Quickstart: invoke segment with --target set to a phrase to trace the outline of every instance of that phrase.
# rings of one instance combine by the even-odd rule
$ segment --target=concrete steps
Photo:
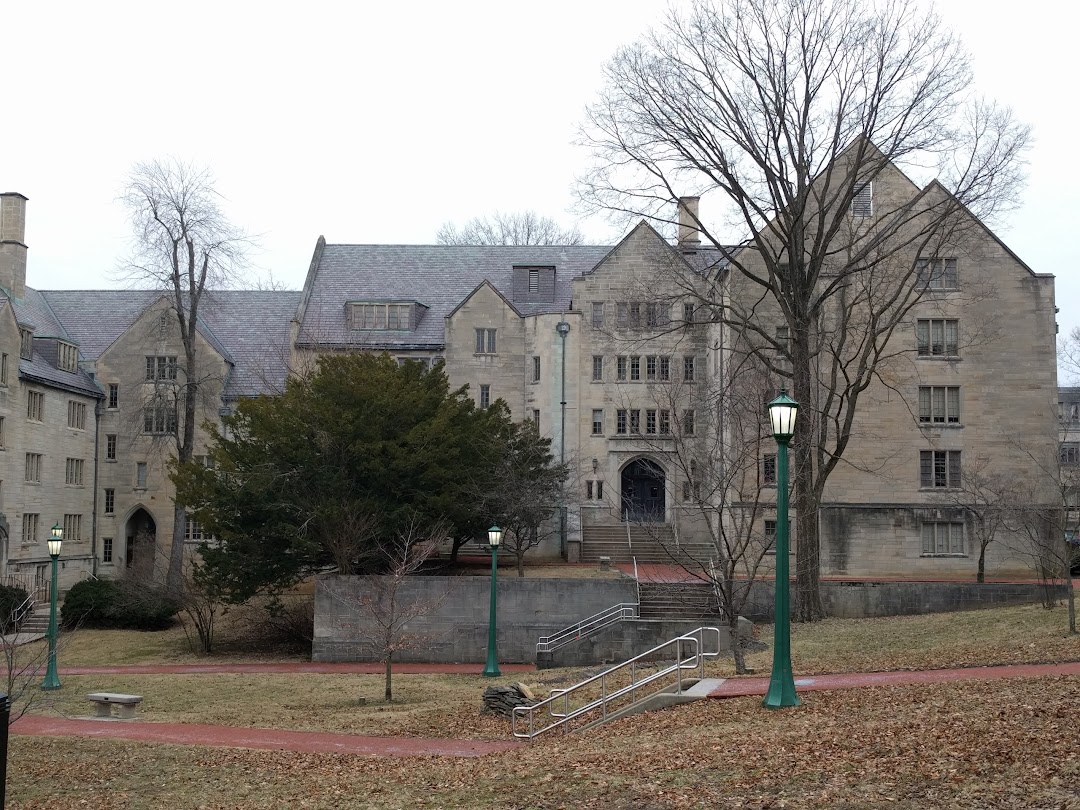
[[[677,546],[672,526],[658,523],[645,526],[631,524],[629,544],[626,525],[598,526],[587,526],[582,528],[581,562],[598,562],[601,556],[609,557],[614,562],[631,563],[635,557],[639,563],[650,563],[672,565],[684,565],[693,570],[700,570],[709,559],[713,550],[708,543],[683,543]]]
[[[49,609],[46,605],[43,609],[39,606],[32,614],[28,616],[20,623],[19,630],[20,634],[42,634],[47,633],[49,624]],[[59,620],[59,610],[58,612],[58,622]]]
[[[702,582],[658,583],[652,582],[639,582],[640,597],[639,614],[642,619],[675,619],[704,620],[709,623],[715,622],[720,615],[715,593],[710,583]]]

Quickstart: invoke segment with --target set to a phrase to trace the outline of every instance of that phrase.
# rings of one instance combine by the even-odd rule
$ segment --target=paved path
[[[354,735],[205,725],[57,718],[35,715],[25,715],[10,727],[14,734],[37,736],[115,738],[169,744],[299,751],[311,753],[343,753],[382,756],[422,756],[477,757],[514,748],[521,744],[517,740],[494,741],[399,737],[369,737]]]
[[[10,728],[13,733],[36,736],[80,736],[124,739],[160,743],[324,753],[333,752],[375,756],[427,756],[478,757],[519,747],[517,740],[490,741],[431,738],[385,737],[218,726],[92,719],[72,719],[25,715]],[[1019,677],[1038,677],[1058,675],[1080,676],[1080,661],[1071,663],[1016,665],[934,670],[830,674],[795,678],[798,692],[910,684],[923,684]],[[329,672],[364,672],[367,664],[292,664],[263,664],[173,665],[134,667],[73,667],[61,671],[68,674],[168,673]],[[710,690],[707,696],[714,699],[766,694],[769,678],[728,678]],[[476,665],[416,665],[407,665],[424,672],[476,672]],[[525,665],[503,665],[503,671],[520,671],[533,668]]]
[[[324,663],[302,662],[269,662],[265,663],[231,663],[209,664],[86,666],[59,667],[59,675],[126,675],[151,674],[383,674],[385,670],[381,663]],[[480,676],[484,668],[483,664],[450,664],[394,663],[392,671],[396,674],[459,674]],[[504,675],[535,671],[535,664],[499,664],[500,670]]]
[[[879,686],[942,683],[970,680],[984,680],[1019,677],[1031,678],[1058,675],[1069,675],[1080,676],[1080,662],[1066,663],[995,666],[915,671],[900,671],[865,673],[845,673],[795,677],[796,692],[819,691]],[[769,684],[769,678],[729,678],[708,694],[709,698],[727,698],[744,696],[765,695]]]

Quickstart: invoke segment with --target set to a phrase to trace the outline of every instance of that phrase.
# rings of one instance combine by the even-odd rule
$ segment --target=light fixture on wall
[[[599,467],[599,463],[598,459],[594,457],[593,459],[592,457],[592,468],[595,473],[597,471]]]

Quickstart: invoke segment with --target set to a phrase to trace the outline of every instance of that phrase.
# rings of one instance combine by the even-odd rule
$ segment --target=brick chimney
[[[700,244],[698,221],[699,209],[699,197],[681,197],[678,201],[678,245],[679,249],[695,250]]]
[[[20,299],[25,296],[27,253],[28,249],[25,240],[26,196],[16,192],[0,193],[0,286],[13,296]]]

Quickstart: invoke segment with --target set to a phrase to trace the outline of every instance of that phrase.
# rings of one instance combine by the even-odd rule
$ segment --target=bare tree
[[[1010,523],[1010,513],[1016,509],[1021,500],[1016,484],[1011,477],[994,469],[990,459],[983,457],[977,457],[961,466],[960,481],[953,487],[938,495],[942,502],[958,507],[971,518],[968,524],[974,539],[980,545],[977,566],[977,582],[985,582],[985,562],[987,547],[996,540],[1002,530],[1007,530]],[[931,554],[937,549],[930,549]]]
[[[227,219],[221,209],[210,171],[173,159],[136,164],[121,198],[129,212],[133,228],[132,251],[127,263],[128,276],[167,292],[175,315],[184,354],[180,367],[167,366],[155,375],[158,379],[177,383],[172,393],[178,409],[173,410],[164,398],[158,411],[150,410],[156,433],[173,435],[177,462],[190,462],[194,452],[200,388],[197,359],[200,310],[208,291],[233,279],[245,262],[250,239]],[[173,533],[166,579],[169,590],[180,590],[183,576],[183,555],[187,520],[184,504],[175,503]]]
[[[47,668],[49,653],[47,641],[43,640],[29,642],[27,635],[20,635],[20,625],[26,617],[25,611],[33,607],[31,601],[4,615],[0,615],[0,647],[5,668],[2,688],[6,695],[10,706],[9,724],[14,723],[33,706],[39,705],[50,700],[41,690],[40,685]],[[67,632],[61,632],[58,621],[57,650],[61,650],[69,637]]]
[[[460,227],[451,222],[445,223],[436,234],[437,243],[443,245],[579,245],[584,243],[584,236],[576,226],[565,228],[552,219],[529,211],[501,213],[497,211],[490,217],[475,217]]]
[[[392,702],[392,663],[395,653],[405,650],[422,648],[431,642],[431,635],[412,631],[410,623],[437,610],[447,593],[421,595],[415,590],[403,591],[404,584],[438,549],[450,537],[446,526],[424,527],[417,516],[413,516],[391,537],[385,539],[379,544],[387,569],[385,574],[361,577],[361,589],[354,595],[342,589],[332,589],[331,594],[340,601],[355,618],[355,625],[349,624],[358,639],[371,645],[385,668],[384,700]]]
[[[957,39],[934,13],[923,14],[908,0],[870,4],[854,0],[698,0],[688,12],[671,11],[663,27],[617,53],[607,66],[607,88],[590,108],[581,138],[595,159],[579,185],[582,207],[671,226],[679,197],[708,195],[724,207],[722,220],[737,236],[729,241],[688,207],[683,210],[706,245],[719,253],[714,285],[703,295],[713,319],[735,333],[730,351],[751,354],[785,381],[803,407],[793,443],[797,549],[796,617],[804,621],[821,618],[818,508],[828,479],[847,449],[860,398],[890,356],[889,343],[925,290],[923,258],[942,255],[941,246],[961,244],[973,215],[987,217],[1005,211],[1015,199],[1028,132],[1006,110],[972,97],[969,61]],[[901,171],[936,177],[920,191]],[[776,322],[786,329],[783,342],[771,330]],[[877,183],[896,193],[874,194]]]

